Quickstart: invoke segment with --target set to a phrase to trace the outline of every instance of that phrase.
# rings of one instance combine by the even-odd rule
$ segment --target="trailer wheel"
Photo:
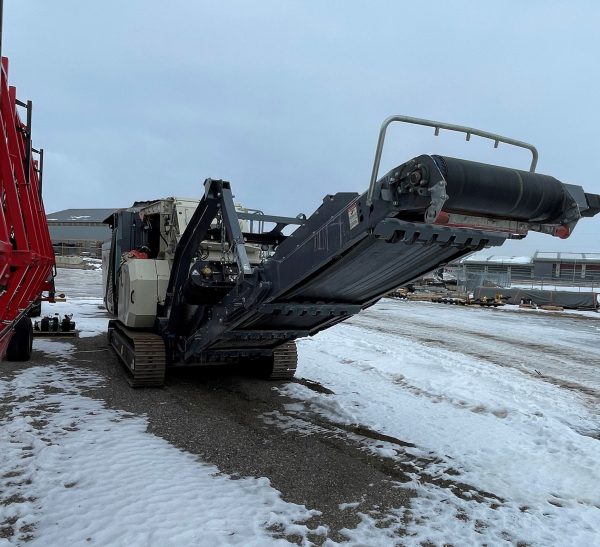
[[[25,316],[18,321],[15,327],[15,331],[7,348],[6,359],[9,361],[27,361],[30,359],[32,351],[33,335],[33,331],[31,319]]]

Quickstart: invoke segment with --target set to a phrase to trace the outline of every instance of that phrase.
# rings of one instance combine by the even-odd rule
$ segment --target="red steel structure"
[[[28,313],[40,298],[43,291],[48,291],[53,298],[54,284],[55,260],[41,195],[43,151],[34,149],[31,143],[31,101],[24,103],[17,99],[16,88],[8,85],[8,59],[2,56],[0,98],[0,126],[4,136],[0,140],[0,359],[27,360],[31,352],[32,328]],[[26,122],[21,121],[17,108],[24,108],[26,112]]]

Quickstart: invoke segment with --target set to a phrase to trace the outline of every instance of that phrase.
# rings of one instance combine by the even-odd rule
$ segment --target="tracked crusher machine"
[[[136,203],[130,208],[117,211],[105,221],[112,226],[112,239],[102,252],[106,308],[116,317],[109,322],[109,341],[128,370],[132,386],[162,386],[167,367],[239,363],[268,379],[291,379],[298,363],[295,339],[311,335],[339,323],[377,302],[386,293],[462,256],[485,247],[501,245],[508,238],[521,239],[531,230],[566,239],[580,218],[593,216],[600,211],[600,196],[584,192],[581,187],[563,183],[550,176],[535,173],[537,150],[531,145],[475,129],[396,115],[385,120],[380,133],[370,185],[366,193],[344,192],[325,196],[320,207],[309,217],[278,217],[236,206],[229,181],[206,179],[201,200],[169,199]],[[405,122],[454,131],[474,135],[529,149],[533,155],[529,172],[437,155],[420,155],[377,177],[387,127],[393,122]]]

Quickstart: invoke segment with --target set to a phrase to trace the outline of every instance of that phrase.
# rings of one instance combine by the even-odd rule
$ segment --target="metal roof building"
[[[536,252],[533,257],[534,269],[534,273],[536,277],[556,279],[562,282],[567,282],[575,284],[581,284],[590,281],[594,282],[596,285],[600,284],[600,253],[582,253],[560,252]]]
[[[600,264],[600,253],[583,253],[561,252],[539,252],[539,251],[534,254],[533,259],[537,261],[565,262]]]
[[[56,255],[66,256],[83,254],[95,257],[101,257],[101,244],[111,238],[110,228],[102,222],[116,209],[96,208],[88,209],[68,209],[48,214],[47,219],[51,238]]]
[[[453,265],[465,280],[474,279],[474,283],[484,284],[486,280],[504,287],[516,283],[547,284],[570,286],[585,286],[600,287],[600,253],[542,252],[537,251],[533,256],[524,256],[512,257],[495,255],[489,256],[483,256],[479,253],[466,257]]]

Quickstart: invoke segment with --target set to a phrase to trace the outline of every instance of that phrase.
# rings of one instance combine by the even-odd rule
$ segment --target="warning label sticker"
[[[352,229],[359,224],[358,209],[356,202],[347,209],[350,229]]]

